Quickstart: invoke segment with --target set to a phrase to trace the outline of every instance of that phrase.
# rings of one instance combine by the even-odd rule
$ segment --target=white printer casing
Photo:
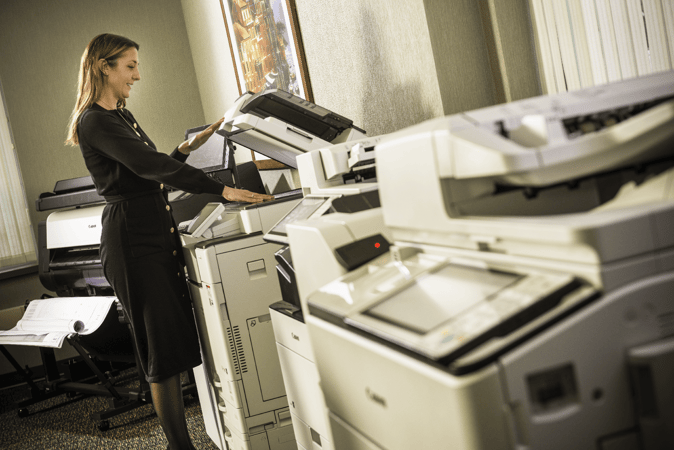
[[[194,238],[185,234],[181,236],[200,339],[204,364],[195,370],[198,390],[207,433],[221,450],[296,449],[295,440],[268,308],[269,304],[280,300],[281,294],[275,270],[274,252],[281,246],[263,241],[263,234],[295,205],[299,199],[288,199],[257,205],[227,204],[220,221],[213,222],[214,229],[221,223],[232,223],[236,217],[240,226],[238,232],[229,227],[226,236],[207,238]]]
[[[304,199],[265,235],[265,239],[289,245],[295,272],[298,276],[295,281],[300,301],[298,305],[288,303],[271,305],[270,312],[296,437],[299,449],[332,450],[332,435],[324,412],[325,406],[307,328],[302,316],[307,293],[345,273],[346,269],[335,259],[333,250],[363,237],[378,233],[386,234],[378,201],[376,178],[372,177],[374,166],[374,147],[382,137],[368,137],[326,147],[297,156],[297,161]],[[353,200],[359,197],[359,212],[334,212],[339,202]],[[332,230],[327,240],[323,234],[314,232],[316,226]]]
[[[394,240],[390,252],[308,294],[306,319],[336,449],[454,448],[459,449],[609,449],[668,448],[674,445],[674,397],[668,381],[674,374],[674,138],[674,72],[669,72],[575,92],[529,99],[433,120],[392,134],[376,147],[377,173],[384,223]]]

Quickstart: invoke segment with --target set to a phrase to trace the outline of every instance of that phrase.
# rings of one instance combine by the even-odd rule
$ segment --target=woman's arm
[[[175,158],[160,152],[144,142],[126,125],[108,112],[94,111],[83,116],[80,125],[80,138],[81,142],[107,157],[122,164],[138,176],[165,184],[192,193],[211,193],[221,195],[228,200],[255,203],[273,200],[273,196],[227,187],[220,182],[205,175],[203,171],[183,163],[188,156],[177,148],[174,152]],[[221,120],[199,134],[196,145],[200,146],[218,129]]]
[[[190,139],[185,141],[178,146],[177,150],[181,153],[188,156],[191,152],[196,150],[204,144],[214,133],[220,126],[224,120],[224,117],[218,121],[208,127],[195,136]]]
[[[89,111],[83,115],[80,124],[80,137],[81,143],[104,156],[123,165],[136,175],[142,178],[155,181],[195,194],[207,192],[217,194],[221,194],[224,187],[222,183],[205,175],[204,172],[166,154],[158,151],[136,135],[132,129],[116,116],[114,111]],[[188,157],[181,153],[184,158]]]

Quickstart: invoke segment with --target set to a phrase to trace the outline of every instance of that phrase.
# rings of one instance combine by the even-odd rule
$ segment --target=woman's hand
[[[198,134],[190,139],[183,142],[178,148],[180,152],[186,155],[189,155],[191,151],[197,150],[201,146],[207,141],[220,126],[224,122],[224,117],[221,119],[202,131]]]
[[[255,193],[247,190],[232,188],[226,186],[222,192],[222,196],[226,199],[231,201],[240,202],[258,203],[275,199],[270,195]]]

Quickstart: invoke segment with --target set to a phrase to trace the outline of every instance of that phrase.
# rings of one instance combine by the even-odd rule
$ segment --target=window
[[[246,7],[241,10],[242,11],[243,23],[249,26],[252,21],[251,15],[249,10],[248,7]]]
[[[1,85],[0,86],[0,99],[2,103],[0,107],[0,273],[24,266],[36,264],[36,253],[34,237],[28,212],[26,198],[16,153],[13,143]]]

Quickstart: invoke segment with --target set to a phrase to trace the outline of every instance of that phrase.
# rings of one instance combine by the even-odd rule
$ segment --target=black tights
[[[180,374],[155,383],[150,383],[150,387],[153,404],[161,425],[169,443],[169,450],[195,450],[190,438],[187,427],[184,406]]]

